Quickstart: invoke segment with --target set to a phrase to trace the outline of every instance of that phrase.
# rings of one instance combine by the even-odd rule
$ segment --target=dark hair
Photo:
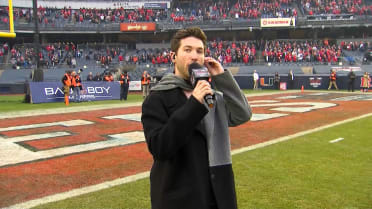
[[[207,45],[207,37],[203,31],[198,27],[189,27],[191,28],[182,29],[177,31],[175,35],[173,37],[171,41],[171,50],[176,53],[177,53],[178,49],[179,49],[181,40],[188,37],[194,37],[200,39],[203,43],[205,52]]]

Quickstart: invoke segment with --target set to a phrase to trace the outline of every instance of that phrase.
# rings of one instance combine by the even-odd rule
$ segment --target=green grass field
[[[262,209],[281,208],[297,208],[306,209],[311,208],[315,209],[324,208],[372,208],[372,157],[371,153],[372,143],[371,132],[366,130],[372,130],[372,116],[352,122],[334,127],[270,146],[243,153],[233,156],[233,160],[239,208],[244,209],[258,208]],[[69,208],[73,209],[82,208],[115,208],[138,209],[150,208],[149,187],[149,180],[147,178],[138,181],[95,192],[64,200],[35,207],[48,209],[57,208]],[[328,142],[341,137],[345,139],[334,144]]]

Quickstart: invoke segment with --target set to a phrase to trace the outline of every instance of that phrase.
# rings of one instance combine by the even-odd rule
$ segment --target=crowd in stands
[[[59,42],[59,43],[48,44],[41,46],[41,51],[38,56],[41,64],[49,68],[54,68],[60,65],[66,65],[70,68],[75,68],[79,63],[90,64],[94,63],[105,68],[111,64],[116,64],[120,65],[129,64],[147,64],[153,66],[170,65],[171,63],[170,49],[162,48],[154,48],[135,50],[128,50],[123,47],[111,47],[103,45],[84,45],[86,44],[76,45],[71,42],[63,43]],[[257,44],[253,41],[232,42],[228,41],[209,41],[206,51],[206,56],[210,56],[227,65],[232,63],[253,64],[256,57]],[[11,55],[10,62],[14,69],[23,68],[31,68],[32,64],[35,64],[35,55],[36,53],[34,47],[25,45],[14,45],[10,51]]]
[[[92,44],[89,46],[84,44],[80,45],[76,45],[71,42],[63,43],[59,42],[57,43],[49,44],[41,46],[41,51],[38,56],[41,65],[44,65],[49,68],[54,68],[60,65],[67,65],[69,68],[73,68],[77,67],[79,63],[100,65],[105,68],[113,63],[118,64],[135,64],[152,63],[153,65],[170,64],[170,54],[169,49],[130,50],[126,50],[125,47],[112,47],[101,44],[96,45]],[[14,69],[23,68],[31,68],[32,64],[35,64],[36,53],[34,47],[26,45],[14,45],[10,51],[11,54],[10,61]]]
[[[53,25],[61,23],[69,22],[74,23],[92,23],[96,24],[105,23],[136,22],[144,22],[164,20],[167,19],[167,12],[163,9],[146,9],[142,8],[136,9],[125,9],[122,7],[118,9],[104,9],[84,8],[80,8],[79,10],[68,8],[59,9],[51,8],[47,8],[39,7],[37,13],[38,19],[40,24],[49,25]],[[13,8],[15,21],[31,22],[33,17],[32,14],[32,8]],[[8,7],[0,7],[0,14],[2,19],[3,24],[8,22]]]
[[[56,68],[60,66],[66,66],[70,68],[80,67],[83,65],[91,65],[100,66],[106,68],[111,65],[125,65],[129,64],[140,65],[147,65],[155,67],[162,66],[169,66],[171,62],[170,49],[164,48],[150,48],[146,49],[130,50],[119,44],[115,45],[95,44],[75,44],[71,42],[63,43],[59,42],[42,45],[38,56],[36,56],[35,46],[25,44],[21,45],[14,45],[10,50],[7,43],[3,44],[0,50],[0,58],[9,51],[10,55],[9,61],[14,69],[25,68],[31,68],[36,62],[34,57],[39,57],[39,63],[49,68]],[[212,40],[207,43],[206,55],[214,58],[228,66],[233,64],[244,65],[248,65],[255,64],[258,54],[262,52],[262,57],[264,62],[289,63],[309,62],[318,63],[327,63],[334,64],[338,63],[343,56],[343,51],[354,51],[365,52],[372,49],[371,41],[342,41],[338,44],[327,40],[270,40],[265,42],[249,41],[238,41]]]
[[[204,20],[243,19],[255,19],[263,17],[267,18],[276,17],[298,17],[298,12],[296,9],[296,5],[303,10],[305,15],[336,14],[372,15],[372,5],[368,5],[364,0],[301,0],[297,2],[293,0],[243,0],[235,1],[221,0],[219,1],[209,0],[207,1],[199,1],[190,3],[189,6],[179,5],[175,4],[171,9],[155,9],[149,8],[127,9],[123,7],[119,8],[106,9],[84,8],[76,9],[66,8],[60,9],[39,7],[37,14],[39,23],[43,25],[56,25],[66,23],[91,23],[95,24],[106,23],[162,21],[183,22],[190,22]],[[32,22],[32,8],[14,8],[14,17],[15,21],[24,22]],[[8,7],[0,7],[1,23],[8,24]]]
[[[343,50],[352,51],[356,51],[365,52],[372,49],[372,43],[368,41],[342,41],[340,42],[340,46]]]
[[[275,40],[273,41],[267,41],[263,50],[262,55],[266,62],[286,62],[284,63],[293,62],[308,62],[331,63],[335,63],[339,62],[342,55],[342,46],[335,43],[329,43],[328,40],[320,41],[322,40],[312,41],[283,41]]]
[[[366,0],[301,0],[301,4],[304,11],[305,15],[310,15],[333,14],[335,15],[340,14],[344,14],[365,15],[371,15],[372,13],[372,5],[367,5],[365,1]]]
[[[297,17],[297,12],[295,8],[291,6],[293,0],[254,0],[232,1],[223,0],[218,2],[209,0],[196,3],[190,8],[184,8],[176,6],[177,7],[173,8],[170,16],[174,22],[187,21],[192,21],[198,19],[208,20],[227,19],[256,19],[262,17],[268,18],[277,17]]]
[[[343,51],[357,51],[364,52],[369,49],[370,50],[372,46],[369,41],[352,41],[348,42],[342,41],[339,44],[335,43],[331,43],[327,40],[305,41],[283,41],[275,40],[273,41],[267,41],[263,50],[262,51],[262,55],[266,62],[308,62],[327,63],[334,64],[338,63],[343,55]]]
[[[243,41],[239,42],[231,41],[233,42],[219,40],[219,41],[214,40],[209,42],[206,50],[206,55],[214,58],[218,60],[225,65],[229,65],[233,63],[249,64],[253,64],[253,63],[256,58],[257,45],[256,41]]]

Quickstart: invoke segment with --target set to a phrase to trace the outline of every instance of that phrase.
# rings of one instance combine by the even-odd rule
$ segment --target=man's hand
[[[205,95],[209,94],[213,95],[213,92],[209,82],[208,82],[204,80],[199,80],[197,84],[192,93],[192,96],[196,98],[201,104],[204,104],[204,99]]]
[[[214,76],[224,73],[224,70],[221,64],[216,60],[211,57],[205,57],[204,61],[204,65],[206,66],[208,70],[212,77],[213,76]]]

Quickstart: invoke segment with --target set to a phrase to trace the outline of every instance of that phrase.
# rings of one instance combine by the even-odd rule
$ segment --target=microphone
[[[206,67],[199,65],[201,64],[195,63],[191,63],[193,64],[190,64],[188,70],[189,70],[190,80],[191,83],[193,87],[194,89],[199,80],[205,80],[209,82],[209,73]],[[213,108],[214,104],[214,95],[208,94],[206,95],[205,95],[204,99],[206,102],[208,106],[208,107]]]

